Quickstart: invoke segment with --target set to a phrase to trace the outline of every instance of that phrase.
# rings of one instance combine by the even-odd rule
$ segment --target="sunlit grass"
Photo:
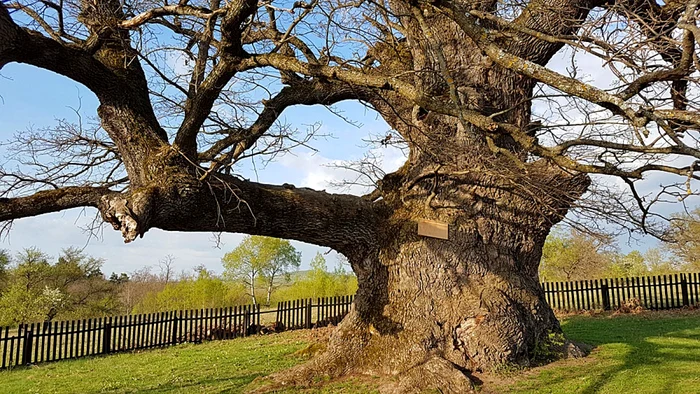
[[[516,383],[498,388],[497,392],[533,393],[628,393],[632,394],[655,393],[700,393],[700,313],[677,315],[663,313],[646,313],[641,315],[606,317],[588,317],[578,316],[570,317],[563,322],[563,328],[569,338],[597,346],[591,356],[580,360],[566,360],[531,371],[517,378]]]
[[[130,392],[175,393],[204,392],[238,392],[258,376],[267,375],[277,370],[290,367],[302,360],[292,355],[306,345],[303,338],[292,333],[278,335],[211,342],[199,345],[183,345],[170,348],[44,364],[29,368],[22,368],[0,373],[0,393],[91,393],[106,392],[123,393]]]

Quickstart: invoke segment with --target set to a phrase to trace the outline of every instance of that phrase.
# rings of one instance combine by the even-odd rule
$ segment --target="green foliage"
[[[124,273],[119,274],[119,275],[113,272],[108,280],[112,283],[118,285],[124,284],[129,282],[130,278],[129,278],[128,274]]]
[[[266,288],[266,304],[270,304],[271,295],[284,279],[288,279],[289,272],[300,267],[301,254],[286,240],[269,237],[257,236],[246,236],[240,244],[233,251],[226,253],[222,260],[224,268],[224,277],[241,283],[247,287],[253,304],[258,303],[256,289],[262,285]]]
[[[607,277],[634,277],[647,275],[649,274],[649,270],[645,263],[644,257],[640,252],[635,250],[625,255],[619,254],[613,255],[610,264],[605,273]]]
[[[224,307],[242,304],[247,300],[245,290],[241,284],[224,282],[221,278],[213,276],[205,270],[201,270],[196,278],[183,278],[177,281],[168,283],[161,291],[148,293],[142,301],[133,308],[133,313],[150,313],[166,311]]]
[[[547,363],[561,358],[563,355],[564,346],[566,341],[563,333],[553,332],[549,332],[546,338],[543,338],[536,343],[531,358],[532,362],[536,364],[541,363]]]
[[[547,239],[544,246],[540,268],[540,277],[546,281],[568,281],[595,278],[603,276],[611,263],[611,245],[609,239],[593,237],[572,229],[569,233],[553,232]]]
[[[49,256],[34,247],[19,252],[15,257],[12,265],[5,264],[4,274],[7,283],[0,292],[0,325],[13,325],[22,323],[53,320],[57,318],[68,319],[112,315],[119,310],[116,285],[105,279],[100,269],[104,261],[84,255],[79,249],[71,248],[63,250],[57,261],[51,265]]]
[[[8,270],[11,260],[10,252],[4,249],[0,249],[0,294],[4,290],[7,285]]]
[[[676,216],[671,226],[671,233],[674,242],[666,244],[666,249],[682,262],[682,269],[686,271],[700,272],[700,206],[687,214]]]
[[[273,302],[295,299],[313,298],[346,295],[354,294],[357,289],[357,280],[354,274],[347,272],[344,268],[342,260],[333,272],[329,272],[327,268],[326,261],[322,254],[317,253],[311,262],[311,270],[305,272],[298,276],[291,285],[280,290],[274,294]]]
[[[65,302],[65,295],[57,289],[51,289],[47,287],[41,288],[27,288],[25,283],[19,281],[9,286],[3,293],[0,299],[0,326],[14,326],[20,323],[41,321],[46,320],[52,309],[62,309]]]
[[[36,248],[29,248],[18,253],[15,258],[17,265],[8,271],[9,285],[2,293],[0,297],[0,325],[5,326],[21,323],[45,320],[53,308],[62,308],[65,297],[58,289],[48,287],[47,279],[50,275],[50,266],[47,256]]]
[[[603,237],[595,237],[572,230],[568,233],[554,232],[548,237],[543,248],[542,258],[539,271],[542,281],[563,281],[582,280],[609,277],[633,277],[676,273],[686,270],[692,270],[692,265],[679,262],[679,259],[668,256],[668,250],[678,246],[665,246],[661,248],[650,248],[646,252],[632,251],[627,254],[620,253],[610,239]],[[698,238],[696,234],[687,244],[689,249]]]
[[[664,248],[650,248],[643,255],[645,263],[651,275],[661,275],[675,273],[679,272],[683,270],[683,264],[676,258],[668,256]]]

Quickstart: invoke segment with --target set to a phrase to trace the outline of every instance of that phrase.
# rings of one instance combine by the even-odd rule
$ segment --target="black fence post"
[[[107,321],[103,326],[102,341],[102,354],[106,354],[111,352],[111,336],[112,332],[111,331],[112,326],[111,321]]]
[[[178,327],[182,315],[182,311],[179,311],[173,315],[172,330],[172,344],[177,344],[178,342]]]
[[[261,331],[261,309],[260,304],[258,304],[256,314],[256,334],[259,334]]]
[[[243,336],[248,336],[248,332],[250,327],[250,306],[248,306],[244,308],[244,315],[243,332]]]
[[[601,286],[602,299],[603,307],[604,310],[610,310],[611,308],[611,303],[608,284],[604,282]]]
[[[681,281],[680,281],[682,297],[682,305],[685,306],[689,306],[690,304],[689,299],[689,295],[687,278],[685,274],[681,274]]]
[[[312,316],[312,303],[311,299],[309,299],[307,304],[306,305],[306,328],[309,329],[312,327],[312,322],[311,324]]]
[[[31,362],[31,356],[33,341],[33,333],[31,329],[25,331],[25,334],[22,352],[22,365],[29,365]]]

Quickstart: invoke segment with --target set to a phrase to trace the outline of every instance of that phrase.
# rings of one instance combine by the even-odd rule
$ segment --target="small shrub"
[[[532,353],[531,362],[535,364],[546,363],[562,358],[565,354],[564,352],[566,341],[562,332],[549,332],[545,338],[537,342]]]

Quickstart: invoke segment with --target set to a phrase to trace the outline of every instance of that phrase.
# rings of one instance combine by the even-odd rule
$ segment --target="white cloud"
[[[278,160],[279,164],[294,171],[300,177],[300,182],[297,186],[338,193],[346,193],[360,195],[370,192],[370,188],[362,185],[349,185],[345,187],[338,185],[344,182],[352,182],[360,177],[363,184],[367,184],[367,178],[350,169],[338,167],[345,165],[346,160],[333,160],[325,157],[319,153],[307,151],[299,154],[288,154]],[[394,147],[372,148],[371,153],[379,159],[381,169],[386,173],[394,171],[402,165],[406,159],[402,151]]]

